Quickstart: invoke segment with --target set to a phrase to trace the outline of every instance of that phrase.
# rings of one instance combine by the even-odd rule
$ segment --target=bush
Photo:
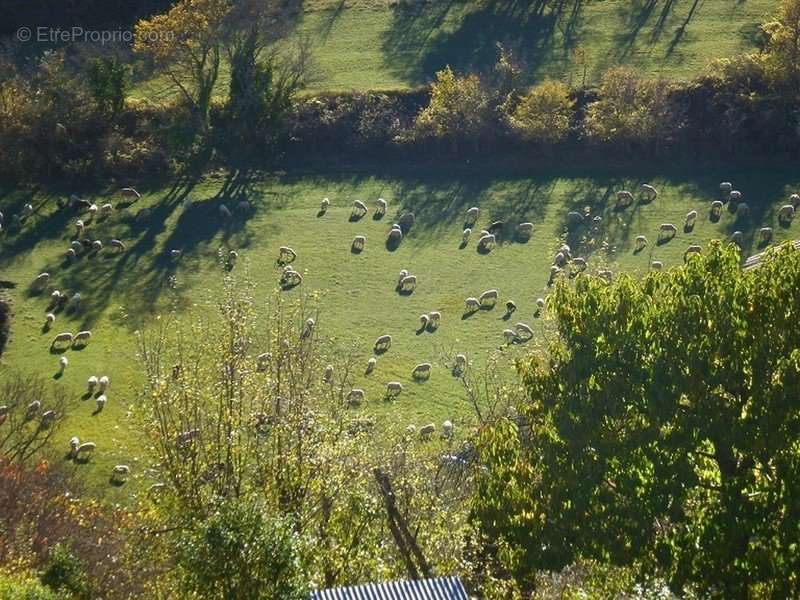
[[[51,550],[41,576],[41,582],[48,587],[57,592],[65,592],[77,600],[91,600],[94,596],[88,577],[80,560],[63,544],[57,544]]]
[[[575,102],[571,99],[569,88],[563,83],[551,80],[546,80],[533,88],[522,97],[509,119],[511,127],[525,140],[541,144],[556,144],[564,140],[569,132],[571,123],[574,117],[574,110]]]
[[[19,574],[6,574],[0,573],[0,597],[4,600],[59,600],[59,595],[40,583],[33,575]]]

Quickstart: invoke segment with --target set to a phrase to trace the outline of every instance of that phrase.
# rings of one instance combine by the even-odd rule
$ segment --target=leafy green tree
[[[768,75],[775,83],[788,85],[793,92],[800,92],[800,0],[781,0],[775,19],[765,24],[762,29],[767,39],[764,58]]]
[[[431,86],[431,95],[429,104],[417,115],[414,126],[416,134],[422,137],[429,136],[435,138],[451,141],[453,151],[457,152],[461,143],[467,140],[476,143],[487,125],[491,114],[490,107],[490,97],[477,75],[472,74],[462,77],[456,76],[448,65],[444,70],[437,72],[436,79]]]
[[[559,282],[549,304],[561,333],[548,359],[529,358],[518,364],[529,396],[516,421],[505,419],[486,432],[481,449],[488,471],[475,496],[475,514],[489,538],[503,541],[508,566],[523,580],[539,569],[559,570],[582,559],[638,568],[642,572],[663,576],[676,593],[693,588],[707,598],[796,597],[800,594],[800,449],[797,444],[800,428],[800,251],[787,246],[774,250],[758,269],[742,271],[738,249],[717,242],[679,268],[649,274],[639,282],[624,275],[611,285],[596,277],[580,277],[573,286]]]
[[[74,555],[65,544],[57,544],[51,549],[42,574],[40,578],[43,584],[55,591],[64,593],[77,600],[89,600],[95,596],[89,579],[80,560]]]
[[[570,96],[569,88],[563,83],[552,80],[546,80],[532,88],[529,92],[522,97],[509,120],[511,125],[523,138],[533,142],[545,144],[555,144],[564,140],[569,132],[570,127],[574,114],[574,107],[575,103]]]
[[[36,578],[31,575],[21,574],[16,573],[12,575],[8,575],[0,572],[0,598],[7,600],[60,600],[59,596],[47,587],[41,584]]]
[[[124,107],[128,83],[129,67],[113,58],[96,58],[89,63],[87,71],[90,92],[99,110],[103,113],[112,117],[118,116]]]

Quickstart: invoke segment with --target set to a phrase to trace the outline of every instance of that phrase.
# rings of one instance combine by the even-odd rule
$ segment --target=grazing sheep
[[[22,206],[21,212],[22,218],[25,218],[29,216],[33,213],[33,208],[32,204],[28,203],[27,203]]]
[[[731,202],[735,203],[741,201],[742,197],[742,193],[740,191],[736,190],[732,190],[729,194],[729,198]]]
[[[606,280],[609,283],[611,283],[613,279],[613,273],[611,270],[607,269],[601,269],[600,271],[599,269],[597,275],[602,278]]]
[[[41,273],[34,279],[32,287],[36,289],[43,289],[47,284],[50,278],[50,274],[46,272]]]
[[[303,330],[300,337],[305,338],[309,336],[313,333],[316,325],[315,319],[309,317],[305,322]]]
[[[616,193],[616,200],[617,198],[616,207],[619,208],[623,208],[628,206],[634,202],[634,197],[632,193],[625,190],[621,190]]]
[[[544,299],[544,298],[539,297],[541,298],[537,298],[536,302],[537,308],[541,310],[545,308],[546,303]]]
[[[759,230],[759,241],[762,243],[766,243],[770,241],[772,237],[773,231],[772,227],[764,227]]]
[[[69,363],[69,362],[66,356],[61,356],[59,359],[59,374],[63,374]]]
[[[465,245],[467,244],[471,235],[471,228],[465,228],[462,232],[461,242]]]
[[[355,251],[359,251],[363,250],[365,246],[366,240],[365,236],[361,235],[356,235],[352,242],[351,249]]]
[[[97,205],[95,204],[91,204],[88,209],[88,211],[92,217],[93,218],[94,216],[98,211],[99,210]]]
[[[576,211],[569,211],[566,216],[567,225],[571,227],[579,225],[585,222],[585,218],[584,214]]]
[[[407,426],[405,431],[407,436],[408,435],[414,435],[416,432],[416,427],[412,424],[411,424]]]
[[[420,438],[427,439],[431,437],[436,431],[436,427],[434,423],[430,423],[420,427],[419,432]]]
[[[387,241],[390,243],[398,243],[402,241],[403,235],[402,231],[398,226],[397,228],[393,227],[387,235]]]
[[[365,395],[364,390],[359,388],[352,388],[348,394],[347,398],[348,402],[351,406],[355,406],[359,405],[363,402]]]
[[[657,270],[659,271],[663,269],[663,263],[660,261],[654,261],[651,263],[651,267],[653,270]]]
[[[323,373],[323,382],[330,385],[333,381],[333,376],[334,370],[333,366],[329,364],[326,367]]]
[[[415,224],[415,214],[412,212],[406,212],[399,218],[398,223],[404,233],[406,235]]]
[[[513,313],[517,310],[517,306],[515,302],[512,300],[508,300],[506,303],[506,313],[509,315]]]
[[[73,436],[69,441],[69,445],[70,449],[69,456],[70,458],[74,458],[80,445],[80,441],[77,436]]]
[[[692,210],[687,213],[685,217],[685,225],[688,227],[693,227],[698,216],[698,212],[696,210]]]
[[[173,249],[170,251],[170,255],[173,260],[179,260],[182,255],[182,251],[178,249]]]
[[[112,239],[109,243],[109,246],[115,250],[124,251],[126,250],[126,245],[120,240],[116,239]]]
[[[368,361],[367,363],[367,367],[366,372],[368,374],[372,373],[376,367],[377,363],[377,359],[375,357],[371,357]]]
[[[412,378],[416,379],[429,378],[431,373],[432,368],[432,364],[427,362],[418,364],[413,368],[412,373]]]
[[[51,348],[63,343],[71,344],[73,340],[73,334],[68,332],[64,332],[59,334],[55,336],[51,344]]]
[[[455,357],[455,369],[458,371],[462,371],[466,368],[467,364],[467,358],[465,354],[457,354]]]
[[[272,354],[269,352],[260,353],[256,358],[257,371],[262,372],[266,371],[270,362],[272,358]]]
[[[78,446],[75,452],[75,458],[79,458],[83,455],[92,454],[96,448],[96,444],[92,442],[84,442]]]
[[[281,264],[287,264],[293,262],[297,258],[297,254],[291,247],[285,246],[281,246],[279,249],[279,253],[278,262]]]
[[[27,405],[26,412],[26,418],[29,419],[33,418],[37,414],[41,408],[41,402],[38,400],[34,400]]]
[[[800,206],[800,194],[795,193],[790,196],[789,200],[791,204],[795,209],[796,211]]]
[[[659,241],[665,239],[669,239],[674,238],[677,234],[678,228],[673,224],[669,223],[665,223],[660,225],[659,230]]]
[[[578,272],[582,272],[587,268],[587,264],[585,259],[581,257],[577,257],[572,260],[572,264]]]
[[[73,345],[77,345],[80,343],[86,345],[91,337],[91,331],[87,330],[83,331],[76,333],[73,339]]]
[[[90,376],[87,380],[87,393],[92,394],[94,390],[98,383],[98,378],[95,376]]]
[[[480,295],[478,299],[480,306],[489,305],[494,305],[498,298],[499,294],[496,289],[491,289],[485,291]]]
[[[474,225],[478,218],[481,210],[477,207],[472,207],[467,210],[466,214],[465,223],[469,225]]]
[[[649,184],[645,183],[640,186],[640,189],[644,198],[647,202],[651,202],[657,199],[658,195],[657,189],[653,186]]]
[[[647,238],[643,235],[638,235],[635,239],[635,251],[640,252],[647,246],[648,242]]]
[[[98,387],[100,392],[105,392],[107,389],[109,385],[109,380],[108,376],[101,376],[98,380]]]
[[[480,307],[480,303],[478,299],[473,297],[469,297],[465,299],[465,310],[468,312],[472,312],[477,311]]]
[[[330,201],[329,198],[325,197],[326,198],[323,198],[320,204],[320,212],[324,212],[323,213],[327,211],[330,205]]]
[[[750,208],[744,201],[738,204],[736,211],[736,218],[744,218],[748,216],[750,212]]]
[[[232,214],[230,210],[225,204],[221,204],[218,209],[220,215],[222,219],[226,220],[231,218]]]
[[[517,334],[515,330],[509,329],[504,329],[502,333],[504,337],[507,344],[510,344],[517,340]]]
[[[44,412],[41,416],[41,425],[45,427],[49,426],[56,418],[56,410],[49,410]]]
[[[439,324],[441,320],[441,313],[438,311],[431,311],[429,314],[430,321],[430,325],[433,327],[438,327]]]
[[[102,250],[103,245],[101,241],[99,240],[94,240],[92,243],[92,247],[93,251],[98,252]]]
[[[55,314],[51,313],[47,313],[46,316],[46,326],[48,329],[52,326],[56,319],[56,318]]]
[[[419,318],[420,324],[420,329],[425,329],[428,325],[430,321],[430,317],[426,314],[422,314]]]
[[[687,262],[689,257],[695,254],[700,254],[702,251],[702,247],[698,245],[690,245],[687,249],[684,254],[684,262]]]
[[[56,304],[62,299],[64,295],[58,290],[54,290],[50,295],[52,304]]]
[[[794,218],[795,212],[795,208],[792,204],[788,204],[781,207],[778,212],[778,216],[779,222],[790,222]]]
[[[559,250],[567,259],[571,259],[571,247],[567,244],[562,244]]]
[[[400,286],[399,286],[402,291],[412,291],[416,288],[417,284],[417,280],[416,276],[412,275],[408,275],[400,281]]]
[[[69,260],[73,260],[77,257],[77,253],[76,252],[73,248],[68,248],[65,254],[65,257]]]
[[[95,401],[96,403],[96,408],[97,412],[99,412],[103,410],[107,402],[107,396],[104,394],[102,394],[97,397]]]
[[[744,239],[744,235],[742,231],[734,231],[731,236],[730,239],[731,242],[741,247],[743,243]]]
[[[723,196],[723,197],[728,198],[733,188],[732,187],[732,183],[728,182],[722,182],[719,186],[720,191]]]
[[[492,222],[488,228],[489,233],[495,235],[504,228],[504,222],[500,220]]]
[[[719,218],[721,214],[721,211],[724,205],[722,201],[716,200],[711,203],[711,218]]]
[[[294,286],[299,285],[302,281],[302,275],[298,272],[289,267],[290,268],[285,269],[282,275],[281,280],[281,285],[286,286]]]
[[[360,217],[366,214],[368,210],[365,204],[359,200],[355,200],[352,206],[351,216],[356,217]]]
[[[137,200],[141,199],[141,195],[138,191],[131,187],[121,188],[120,193],[123,198]]]
[[[110,203],[104,203],[100,208],[100,214],[105,216],[109,214],[113,211],[113,205]]]
[[[406,269],[402,269],[399,273],[399,275],[397,281],[397,286],[399,287],[403,279],[409,274],[407,270]]]
[[[375,341],[373,346],[374,350],[387,350],[391,347],[392,341],[392,336],[387,334],[378,337]]]
[[[481,237],[478,242],[478,247],[481,249],[489,250],[493,249],[496,245],[496,238],[494,234],[490,233]]]
[[[561,252],[557,252],[554,257],[553,264],[558,267],[564,267],[567,261],[567,257]]]
[[[375,215],[384,215],[387,211],[388,206],[386,200],[380,197],[376,202]]]
[[[532,222],[522,222],[517,227],[517,232],[520,236],[525,237],[529,237],[532,235],[534,227]]]
[[[453,423],[449,420],[445,420],[442,425],[442,437],[447,438],[452,438],[454,433],[454,427]]]
[[[401,383],[396,381],[392,381],[387,383],[386,390],[387,388],[387,397],[395,397],[403,391],[403,387]]]
[[[70,245],[70,249],[74,250],[75,254],[79,254],[83,252],[83,246],[80,241],[76,240],[72,241]]]
[[[524,323],[515,323],[515,328],[519,337],[523,336],[520,334],[524,334],[529,339],[533,337],[534,333],[531,327]]]
[[[112,468],[112,473],[111,477],[112,481],[117,483],[122,482],[129,476],[130,471],[130,467],[127,465],[117,465]]]
[[[548,285],[552,285],[552,284],[559,275],[563,274],[563,269],[555,264],[550,267],[550,274],[548,282]]]
[[[79,219],[75,221],[76,235],[78,238],[82,235],[85,228],[85,224],[83,220]]]

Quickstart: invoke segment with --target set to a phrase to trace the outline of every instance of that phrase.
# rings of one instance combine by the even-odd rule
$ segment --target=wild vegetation
[[[674,3],[640,10],[621,0],[581,5],[491,2],[396,3],[179,0],[110,17],[99,7],[96,23],[126,22],[138,33],[129,48],[5,46],[0,54],[0,205],[0,596],[14,598],[306,598],[314,590],[371,581],[458,575],[472,595],[489,598],[618,597],[797,597],[798,451],[800,252],[796,239],[800,11],[799,0],[784,0],[756,19],[748,6],[693,3],[683,22]],[[364,68],[349,81],[393,80],[403,90],[338,92],[354,17],[377,25],[358,50]],[[692,33],[711,31],[708,8],[727,30],[741,23],[739,34],[698,40]],[[629,11],[622,39],[607,11]],[[383,72],[376,73],[373,35],[382,35]],[[716,60],[706,65],[679,55],[693,48]],[[603,17],[608,30],[601,34],[587,21]]]

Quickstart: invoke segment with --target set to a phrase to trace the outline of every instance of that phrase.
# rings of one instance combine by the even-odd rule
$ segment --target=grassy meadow
[[[188,318],[220,289],[223,272],[218,261],[219,249],[236,249],[241,259],[235,268],[249,270],[266,305],[279,280],[278,247],[289,244],[299,255],[293,266],[305,275],[302,286],[283,293],[291,297],[312,292],[321,294],[319,327],[334,351],[353,353],[365,367],[375,338],[387,332],[395,338],[391,350],[380,358],[372,375],[357,374],[354,384],[367,390],[366,401],[359,411],[376,416],[381,427],[399,427],[451,418],[459,428],[469,426],[473,416],[459,383],[447,366],[455,353],[466,353],[476,374],[496,352],[505,356],[499,367],[510,372],[514,358],[546,342],[553,330],[546,319],[534,319],[535,298],[546,295],[552,255],[566,238],[576,255],[587,256],[591,270],[607,266],[615,272],[642,276],[653,259],[669,266],[681,264],[686,246],[728,236],[738,228],[746,233],[746,255],[759,251],[754,236],[763,224],[775,227],[775,242],[797,237],[797,225],[786,229],[776,223],[776,210],[800,183],[790,169],[736,169],[732,171],[645,173],[633,178],[610,172],[536,174],[464,167],[444,172],[423,169],[351,173],[281,174],[253,181],[236,182],[219,175],[188,183],[140,185],[142,200],[88,226],[88,237],[106,242],[104,250],[67,265],[63,257],[74,234],[74,211],[56,209],[56,198],[75,190],[7,190],[0,198],[0,209],[8,216],[30,200],[36,211],[18,232],[5,230],[0,239],[0,276],[13,303],[12,337],[0,362],[0,370],[13,369],[55,377],[59,357],[48,349],[57,332],[90,329],[94,334],[86,349],[67,351],[70,364],[60,382],[75,402],[58,444],[75,435],[99,445],[90,464],[76,466],[99,491],[120,502],[139,486],[108,487],[110,466],[122,462],[134,466],[134,479],[146,480],[146,455],[132,425],[130,410],[142,380],[134,332],[152,327],[155,317],[176,307]],[[476,252],[476,234],[465,248],[459,247],[465,212],[473,204],[481,208],[480,226],[499,218],[510,224],[533,221],[534,235],[525,243],[507,237],[488,255]],[[707,212],[721,180],[732,180],[754,211],[744,223],[726,210],[718,223],[710,223]],[[51,332],[42,329],[52,289],[81,294],[85,305],[78,313],[61,312]],[[661,192],[655,203],[614,210],[614,192],[634,188],[643,181],[651,181]],[[86,379],[91,374],[111,377],[109,401],[104,411],[94,415],[95,403],[84,396]],[[565,213],[588,206],[603,219],[599,229],[566,234]],[[413,209],[418,222],[395,251],[385,247],[386,234],[400,212]],[[498,307],[464,318],[463,300],[491,287],[501,291]],[[376,220],[371,212],[357,223],[348,221],[352,201],[361,198],[371,209],[379,196],[389,201],[388,215]],[[537,336],[528,344],[505,346],[501,330],[521,321],[533,326]],[[244,196],[253,204],[253,213],[222,222],[217,208],[223,202],[232,207]],[[419,279],[417,291],[403,297],[394,290],[398,272],[405,267]],[[442,324],[436,332],[418,332],[418,315],[433,310],[442,311]],[[672,221],[680,228],[676,239],[660,246],[655,243],[659,224]],[[433,362],[432,376],[425,383],[413,383],[410,374],[415,363]],[[52,274],[46,294],[31,295],[29,284],[43,270]],[[385,383],[399,379],[406,389],[395,402],[383,401]],[[78,190],[84,198],[100,203],[120,200],[103,190]],[[701,216],[692,232],[682,231],[684,214],[696,208]],[[644,233],[651,242],[642,253],[633,253],[634,237]],[[366,248],[358,255],[350,251],[354,235],[366,235]],[[116,254],[106,244],[113,237],[126,241],[127,251]],[[503,303],[514,299],[519,310],[506,322]],[[331,198],[331,209],[320,217],[317,209],[323,196]],[[136,211],[151,206],[150,218],[137,223]],[[181,249],[184,255],[175,262],[169,255],[171,249]]]
[[[759,26],[773,12],[775,5],[771,0],[584,0],[561,1],[475,0],[430,1],[400,4],[379,0],[308,0],[297,18],[296,33],[311,40],[315,65],[309,92],[402,89],[427,84],[436,72],[448,64],[463,72],[488,69],[496,62],[498,42],[510,49],[523,65],[530,82],[548,76],[578,85],[596,83],[604,70],[618,64],[630,64],[650,74],[670,79],[688,79],[698,74],[711,60],[753,49]],[[171,95],[164,79],[140,81],[132,96],[157,100]],[[223,65],[218,86],[224,96],[228,80],[227,66]]]

